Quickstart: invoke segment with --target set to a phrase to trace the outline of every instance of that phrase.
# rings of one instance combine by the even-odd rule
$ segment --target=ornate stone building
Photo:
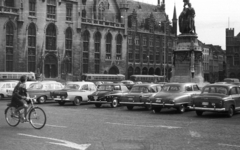
[[[133,1],[121,0],[23,0],[0,0],[0,24],[1,40],[0,71],[30,71],[42,74],[44,78],[51,79],[56,79],[65,78],[66,74],[75,79],[80,79],[82,73],[102,73],[117,74],[119,73],[127,75],[133,74],[161,74],[163,68],[166,68],[166,72],[170,72],[171,64],[171,49],[174,47],[177,18],[173,19],[173,27],[169,25],[169,21],[165,11],[165,0],[160,5],[160,0],[158,0],[158,6],[150,5]]]
[[[236,37],[234,34],[234,29],[228,29],[230,28],[226,29],[226,50],[227,68],[227,77],[233,78],[237,78],[240,79],[240,32]]]

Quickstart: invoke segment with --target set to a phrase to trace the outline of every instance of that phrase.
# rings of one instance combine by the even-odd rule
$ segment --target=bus
[[[83,74],[82,76],[82,80],[92,82],[102,81],[105,82],[122,82],[120,81],[125,80],[125,75],[121,74]]]
[[[130,80],[131,80],[135,82],[147,82],[151,83],[152,82],[154,83],[165,82],[165,78],[164,76],[152,75],[132,75],[130,76]]]
[[[36,79],[35,73],[31,72],[0,72],[0,79],[1,81],[6,80],[19,80],[21,76],[25,75],[27,76],[27,80],[30,81],[35,81]]]

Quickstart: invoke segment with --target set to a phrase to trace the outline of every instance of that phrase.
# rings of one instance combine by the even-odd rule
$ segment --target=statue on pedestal
[[[190,0],[183,0],[184,3],[183,10],[179,17],[179,28],[181,33],[190,33],[194,34],[196,33],[195,24],[195,19],[194,21],[195,15],[195,11],[193,7],[192,7],[190,2],[188,1]],[[189,7],[186,7],[187,6]]]

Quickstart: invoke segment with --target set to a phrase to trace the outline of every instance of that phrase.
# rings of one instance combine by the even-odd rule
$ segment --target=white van
[[[12,96],[12,93],[14,89],[18,82],[19,81],[1,81],[0,84],[0,99],[3,99],[1,98]]]

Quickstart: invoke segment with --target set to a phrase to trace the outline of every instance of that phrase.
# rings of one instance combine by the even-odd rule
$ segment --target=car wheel
[[[128,111],[129,110],[133,110],[133,107],[135,106],[127,106]]]
[[[118,105],[118,101],[115,97],[112,101],[111,106],[112,108],[116,108]]]
[[[62,106],[66,103],[64,101],[60,101],[58,102],[60,106]]]
[[[76,97],[73,102],[73,105],[78,106],[81,104],[82,100],[82,98]]]
[[[161,112],[161,108],[154,108],[152,109],[153,113],[160,113]]]
[[[230,106],[227,113],[228,117],[232,117],[234,114],[234,110],[233,106]]]
[[[42,96],[38,98],[38,103],[41,104],[45,103],[46,101],[46,96]]]
[[[186,107],[184,105],[180,105],[178,109],[179,114],[180,113],[184,113],[186,111]]]
[[[100,108],[102,104],[96,104],[94,105],[98,108]]]
[[[202,116],[203,112],[204,111],[196,111],[197,116]]]

